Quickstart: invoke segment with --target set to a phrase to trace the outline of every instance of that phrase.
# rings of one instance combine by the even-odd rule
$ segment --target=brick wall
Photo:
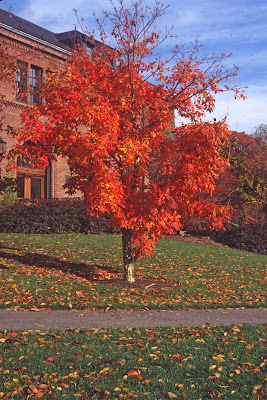
[[[36,43],[32,40],[17,35],[13,32],[8,32],[0,28],[0,43],[4,45],[10,55],[28,64],[28,88],[29,86],[30,65],[35,65],[43,69],[43,77],[47,71],[56,71],[63,67],[67,56],[62,52],[49,48],[42,44]],[[3,118],[3,124],[4,128],[9,125],[18,130],[21,124],[20,119],[21,112],[27,107],[31,107],[29,93],[27,95],[27,102],[16,99],[15,88],[15,75],[13,82],[8,83],[4,82],[0,82],[0,93],[5,94],[5,107],[2,114]],[[70,173],[66,160],[60,159],[51,165],[49,178],[50,190],[49,197],[57,197],[55,198],[67,197],[65,190],[61,187],[65,184],[66,178]],[[14,146],[16,141],[6,134],[5,128],[0,134],[1,138],[7,142],[7,152]],[[4,175],[8,160],[4,159],[0,164],[0,172],[2,178]],[[16,178],[16,170],[13,173]]]

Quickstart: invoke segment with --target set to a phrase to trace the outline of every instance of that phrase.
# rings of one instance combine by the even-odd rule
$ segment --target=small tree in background
[[[10,175],[10,171],[7,171],[4,176],[0,181],[0,206],[8,206],[14,203],[17,199],[17,192],[16,179]]]
[[[236,178],[236,182],[233,188],[231,199],[231,203],[232,207],[238,210],[240,214],[245,214],[256,209],[263,209],[266,203],[267,189],[267,184],[266,180],[267,172],[267,161],[266,157],[267,145],[261,137],[249,135],[244,132],[232,132],[231,135],[228,147],[230,166],[230,173]]]
[[[90,56],[80,49],[75,50],[64,71],[50,77],[44,91],[47,104],[26,110],[23,115],[23,127],[17,137],[21,144],[28,143],[26,147],[18,146],[17,151],[32,159],[33,165],[46,167],[48,160],[62,156],[67,159],[73,175],[68,181],[67,188],[70,195],[79,190],[83,193],[88,211],[92,216],[108,213],[110,226],[121,231],[122,236],[125,279],[134,283],[134,262],[143,256],[153,254],[155,243],[163,236],[181,228],[189,215],[197,214],[208,221],[211,228],[220,228],[228,214],[228,207],[215,204],[212,198],[218,173],[227,167],[228,161],[222,156],[221,147],[228,137],[228,128],[225,122],[203,122],[202,118],[214,109],[215,102],[214,95],[231,88],[219,85],[236,75],[236,68],[227,71],[221,64],[226,55],[198,58],[198,47],[196,43],[184,53],[178,45],[173,49],[170,57],[165,60],[152,55],[155,50],[170,34],[159,35],[154,28],[154,24],[167,8],[157,1],[154,8],[146,7],[142,0],[131,1],[129,6],[124,0],[119,0],[113,4],[113,12],[105,12],[105,18],[112,26],[110,34],[116,45],[114,49],[104,45],[95,47]],[[180,116],[188,118],[189,123],[174,127],[174,109]],[[101,38],[104,43],[109,34],[101,30]]]

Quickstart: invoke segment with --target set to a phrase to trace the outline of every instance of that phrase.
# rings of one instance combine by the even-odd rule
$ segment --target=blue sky
[[[227,62],[227,66],[238,65],[240,69],[235,83],[241,86],[246,86],[247,101],[235,100],[232,93],[226,93],[217,97],[217,106],[213,117],[219,118],[228,115],[228,122],[230,129],[252,133],[255,127],[261,123],[267,124],[267,0],[163,0],[163,2],[170,5],[164,16],[158,21],[158,28],[173,25],[177,43],[190,43],[198,36],[204,53],[232,53],[231,59]],[[96,26],[92,15],[94,11],[98,16],[102,10],[111,8],[108,0],[1,0],[0,7],[8,11],[10,7],[14,14],[55,32],[61,32],[73,29],[77,23],[73,8],[78,9],[79,14],[84,20],[84,24],[89,30],[93,30]],[[165,42],[164,52],[169,43],[171,49],[172,42]],[[147,0],[149,4],[153,4],[152,0]]]

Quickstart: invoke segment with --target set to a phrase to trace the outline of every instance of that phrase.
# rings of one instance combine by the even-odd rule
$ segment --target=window
[[[22,160],[19,156],[17,162],[17,197],[27,199],[40,199],[49,197],[49,193],[48,184],[49,186],[48,175],[49,171],[48,170],[29,168],[29,159]]]
[[[65,183],[66,185],[70,178],[71,180],[72,176],[72,175],[65,175]]]
[[[30,103],[33,104],[41,104],[42,100],[40,96],[40,92],[42,80],[42,72],[43,72],[42,68],[32,65],[31,64],[30,75]]]
[[[45,171],[35,170],[34,172],[30,171],[21,171],[17,173],[17,197],[24,199],[32,199],[32,200],[45,198]]]
[[[88,54],[90,57],[92,54],[93,47],[92,47],[88,45],[86,45],[86,52],[85,50],[86,54]]]
[[[16,76],[15,88],[16,90],[16,100],[27,102],[27,75],[28,65],[27,63],[20,60],[19,59],[17,63]]]
[[[25,197],[25,177],[20,175],[17,175],[17,197],[20,198],[24,199]]]

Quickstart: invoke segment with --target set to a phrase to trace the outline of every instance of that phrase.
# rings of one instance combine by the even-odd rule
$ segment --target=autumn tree
[[[110,34],[101,29],[102,44],[109,38],[113,38],[113,49],[104,44],[95,47],[91,54],[86,54],[81,48],[75,50],[64,70],[50,77],[44,90],[45,104],[29,109],[23,115],[23,127],[17,137],[20,144],[28,143],[23,147],[18,147],[18,151],[31,158],[33,165],[46,166],[49,159],[55,160],[59,155],[65,157],[72,172],[72,178],[67,181],[68,194],[82,191],[89,214],[95,215],[109,214],[109,225],[122,233],[124,271],[126,280],[134,282],[134,261],[153,252],[157,241],[164,235],[180,229],[189,215],[198,214],[208,221],[211,228],[221,228],[229,208],[213,203],[213,195],[218,172],[227,167],[227,160],[221,155],[221,146],[228,138],[228,128],[225,121],[203,122],[203,117],[214,109],[215,102],[214,95],[230,88],[224,83],[236,74],[236,68],[227,71],[221,64],[226,55],[199,57],[197,42],[184,52],[178,45],[173,49],[169,58],[153,57],[159,46],[169,35],[168,31],[162,34],[156,32],[153,25],[164,13],[167,7],[156,0],[154,8],[146,7],[143,0],[134,0],[128,3],[123,0],[111,1],[114,10],[105,13],[104,20],[111,25]],[[187,118],[188,122],[174,127],[174,109],[179,116]]]
[[[229,155],[230,166],[229,170],[232,175],[237,179],[232,191],[231,205],[240,212],[244,214],[250,210],[256,209],[262,209],[266,203],[267,189],[266,183],[267,169],[267,164],[266,155],[267,145],[261,137],[247,134],[244,132],[232,132],[230,138],[229,143],[226,149]]]
[[[258,142],[261,144],[267,144],[267,124],[262,124],[264,123],[260,124],[255,128],[255,130],[252,135],[256,140]],[[265,148],[264,151],[266,150]]]

